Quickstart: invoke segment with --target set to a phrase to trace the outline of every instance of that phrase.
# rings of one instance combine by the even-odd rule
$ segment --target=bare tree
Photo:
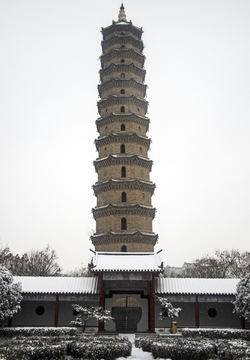
[[[57,262],[58,258],[55,251],[51,249],[48,244],[44,250],[33,250],[20,256],[18,254],[14,255],[7,246],[0,244],[0,261],[1,265],[6,267],[13,275],[18,276],[43,276],[58,275],[61,273],[61,269]]]
[[[216,249],[212,255],[208,254],[197,259],[193,262],[189,263],[185,262],[182,267],[174,267],[166,266],[164,269],[164,277],[198,278],[241,278],[245,276],[250,270],[250,252],[245,251],[241,253],[238,249],[227,250],[223,250],[223,251]]]
[[[245,252],[240,253],[239,250],[233,249],[229,251],[227,250],[222,251],[218,250],[215,250],[212,256],[207,254],[203,257],[196,259],[192,266],[190,272],[192,277],[209,278],[241,278],[245,276],[250,270],[250,253],[245,251]]]
[[[91,264],[88,264],[88,266],[86,266],[82,264],[79,268],[75,268],[74,270],[67,273],[67,276],[74,277],[93,277],[94,275],[94,274],[91,270]]]
[[[28,275],[36,276],[40,276],[57,275],[61,273],[61,269],[59,265],[56,260],[58,259],[58,258],[55,251],[51,249],[49,245],[47,245],[45,249],[40,251],[38,250],[32,250],[27,254],[23,254],[27,256],[27,266],[26,271]]]
[[[178,267],[170,266],[166,265],[168,266],[164,267],[164,271],[163,276],[169,278],[179,278],[184,277],[183,274],[183,267]]]

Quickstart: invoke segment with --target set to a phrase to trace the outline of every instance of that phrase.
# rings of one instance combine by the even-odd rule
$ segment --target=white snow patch
[[[134,359],[143,360],[154,360],[154,359],[151,353],[142,351],[142,349],[139,349],[135,347],[135,334],[124,334],[119,336],[123,337],[127,337],[132,344],[132,351],[131,356],[124,358],[125,357],[120,357],[115,360],[136,360]],[[157,360],[172,360],[170,359],[163,359],[157,358]]]

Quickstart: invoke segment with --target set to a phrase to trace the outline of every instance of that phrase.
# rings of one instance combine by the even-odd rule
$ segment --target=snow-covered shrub
[[[68,336],[72,336],[76,335],[77,331],[78,330],[74,327],[18,327],[14,328],[0,328],[0,337],[12,337],[23,336],[21,337],[37,336],[41,337],[48,336],[52,337],[56,336],[61,337],[66,335]]]
[[[11,273],[4,267],[3,268],[0,264],[0,319],[3,319],[7,317],[11,317],[21,309],[20,305],[21,299],[22,301],[21,290],[21,285],[20,283],[16,284],[13,283],[13,277]]]
[[[26,338],[19,337],[12,340],[7,339],[1,344],[0,349],[0,359],[2,355],[4,359],[9,360],[25,360],[60,359],[64,359],[66,354],[66,341],[63,341],[60,337],[56,337],[51,338],[47,337],[42,339],[30,337]]]
[[[140,337],[136,336],[135,341],[135,347],[139,348],[143,348],[141,349],[146,352],[151,352],[151,345],[157,338],[156,336],[150,337],[148,336],[144,337]]]
[[[222,359],[227,360],[248,359],[250,354],[250,342],[237,339],[237,340],[220,339],[214,338],[213,339],[198,337],[182,338],[164,337],[154,336],[156,337],[136,337],[136,346],[141,347],[143,351],[152,352],[153,356],[157,358],[170,358],[173,360],[186,359],[184,360],[195,359],[199,360],[208,359]]]
[[[159,315],[160,320],[165,320],[166,317],[175,318],[173,317],[178,317],[180,312],[182,310],[180,307],[176,308],[173,305],[168,299],[169,298],[158,297],[157,295],[157,300],[161,303],[162,311]]]
[[[55,346],[51,345],[50,346],[28,347],[10,348],[8,348],[6,352],[2,355],[4,355],[6,360],[40,360],[45,359],[43,360],[51,359],[64,360],[65,358],[66,352],[65,348],[60,345]]]
[[[102,307],[98,306],[83,307],[78,304],[74,304],[72,305],[74,310],[77,314],[76,319],[75,321],[71,321],[71,324],[77,326],[82,326],[84,331],[86,326],[87,321],[91,319],[95,319],[98,321],[105,322],[109,321],[113,319],[114,318],[110,316],[110,311],[108,310],[104,310]]]
[[[235,299],[232,303],[234,304],[234,308],[233,312],[236,312],[239,316],[240,317],[244,317],[246,321],[250,321],[250,273],[245,276],[245,277],[241,279],[237,285],[236,290],[236,294]]]
[[[89,359],[95,360],[98,359],[103,359],[112,360],[119,357],[125,357],[130,355],[132,346],[128,339],[126,338],[102,336],[85,336],[81,335],[72,337],[64,336],[31,337],[17,337],[12,339],[6,338],[1,341],[0,350],[0,359],[3,358],[6,360],[32,360],[65,359],[65,355],[73,355],[74,358]]]
[[[171,360],[178,360],[182,359],[189,360],[205,360],[213,358],[215,353],[215,348],[213,344],[208,341],[201,341],[197,343],[197,341],[189,339],[175,339],[174,342],[171,338],[169,339],[166,338],[163,340],[154,341],[151,345],[151,350],[152,354],[155,358],[159,357],[160,358],[171,358]]]
[[[125,357],[131,354],[132,345],[127,338],[100,336],[96,337],[91,337],[85,338],[85,341],[81,341],[81,338],[71,343],[71,355],[77,358],[92,359],[102,359],[111,360],[115,359],[119,357]]]
[[[250,340],[250,330],[230,329],[215,329],[201,328],[195,329],[185,328],[187,329],[182,329],[182,336],[186,338],[200,338],[200,337],[212,339],[235,339]]]
[[[250,347],[250,343],[245,341],[237,340],[232,340],[234,341],[228,340],[218,340],[216,344],[217,354],[220,359],[231,360],[242,359],[246,359],[248,358],[247,353]]]

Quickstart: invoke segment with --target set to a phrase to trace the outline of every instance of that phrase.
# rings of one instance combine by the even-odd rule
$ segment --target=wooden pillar
[[[241,317],[241,328],[244,329],[245,329],[245,318],[243,317]]]
[[[104,310],[105,308],[105,293],[104,286],[103,273],[100,273],[99,276],[99,284],[100,288],[99,301],[99,306],[101,306]],[[104,331],[104,322],[100,322],[99,320],[99,332],[102,331]]]
[[[195,317],[196,327],[199,328],[199,306],[198,295],[196,295],[195,310]]]
[[[56,294],[55,309],[54,324],[55,327],[59,326],[58,325],[59,307],[59,294]]]
[[[155,332],[155,274],[152,273],[152,278],[150,284],[149,304],[149,331],[151,332]]]
[[[13,317],[9,317],[8,320],[8,327],[12,327],[13,321],[12,323]]]

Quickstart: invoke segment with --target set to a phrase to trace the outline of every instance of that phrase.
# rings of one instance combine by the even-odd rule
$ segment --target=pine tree
[[[20,305],[21,299],[22,301],[21,290],[21,284],[19,283],[14,284],[13,281],[13,277],[11,273],[4,267],[0,266],[0,319],[2,320],[7,317],[11,317],[21,309]]]
[[[245,277],[240,280],[237,286],[236,298],[233,302],[234,306],[235,307],[233,312],[236,312],[240,317],[244,317],[246,321],[250,321],[250,273],[248,273]]]

